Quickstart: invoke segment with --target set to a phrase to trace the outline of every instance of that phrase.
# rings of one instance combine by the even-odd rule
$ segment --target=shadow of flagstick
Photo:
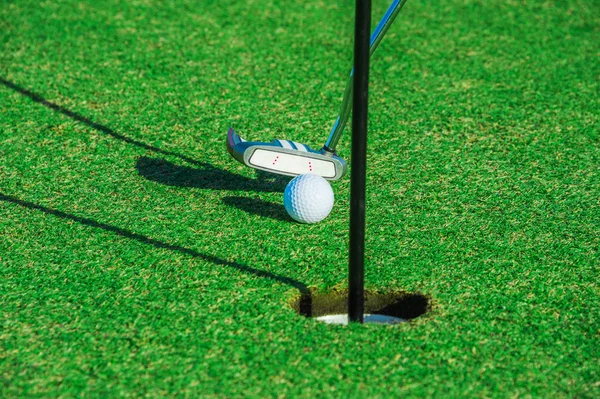
[[[156,248],[165,249],[177,252],[221,266],[229,267],[248,274],[267,279],[290,286],[298,290],[303,298],[307,296],[311,298],[311,292],[304,284],[291,278],[253,268],[249,266],[235,262],[227,261],[211,255],[201,253],[197,251],[177,245],[150,238],[140,234],[132,232],[122,228],[106,224],[87,218],[77,216],[43,206],[0,193],[0,201],[14,204],[26,208],[40,211],[54,216],[63,219],[74,221],[85,226],[96,228],[113,233],[119,236],[138,241]],[[304,312],[310,312],[312,305],[310,303],[304,304]]]

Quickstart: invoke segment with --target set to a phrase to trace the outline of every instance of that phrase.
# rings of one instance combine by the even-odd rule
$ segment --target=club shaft
[[[323,149],[327,152],[334,153],[340,139],[349,117],[352,104],[353,90],[353,81],[354,69],[352,69],[347,80],[339,115],[336,120]],[[394,0],[371,35],[370,38],[369,55],[373,54],[382,39],[407,0]]]
[[[356,0],[354,59],[355,70],[354,81],[352,131],[352,158],[350,224],[349,277],[348,313],[350,322],[357,322],[362,323],[364,319],[364,257],[365,235],[365,199],[367,138],[368,104],[369,60],[369,42],[371,7],[371,0]]]

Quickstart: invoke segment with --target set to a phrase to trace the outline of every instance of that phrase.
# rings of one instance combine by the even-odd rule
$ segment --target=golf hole
[[[365,291],[365,323],[376,324],[396,324],[416,318],[426,313],[430,305],[429,299],[425,295],[403,292],[381,292]],[[328,324],[347,324],[348,302],[347,292],[315,292],[309,291],[292,300],[291,306],[297,313],[308,318],[313,318]]]

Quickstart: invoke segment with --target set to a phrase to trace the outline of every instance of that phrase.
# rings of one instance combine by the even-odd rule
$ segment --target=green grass
[[[445,397],[600,397],[600,86],[600,4],[596,1],[409,1],[373,58],[371,74],[366,285],[371,290],[399,290],[428,296],[432,307],[427,314],[398,327],[326,326],[296,314],[288,304],[303,291],[343,289],[346,285],[349,178],[333,184],[337,202],[331,215],[319,225],[301,225],[289,221],[281,207],[284,182],[269,179],[232,161],[223,143],[230,124],[249,139],[262,140],[283,137],[321,146],[335,117],[351,61],[353,2],[268,1],[82,1],[4,2],[0,16],[0,397],[51,397],[180,396],[215,398],[252,397]],[[340,144],[339,154],[349,160],[350,146],[348,133]],[[373,6],[376,21],[389,4],[379,0]]]

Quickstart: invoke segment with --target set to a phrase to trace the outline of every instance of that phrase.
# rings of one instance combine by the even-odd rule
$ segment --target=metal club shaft
[[[352,105],[353,87],[353,80],[354,69],[352,69],[346,83],[339,115],[336,120],[332,128],[328,138],[322,150],[323,152],[333,154],[340,139],[349,116]],[[407,0],[393,0],[386,12],[377,26],[370,36],[370,55],[372,55],[399,13]]]
[[[367,133],[368,103],[369,58],[371,7],[371,0],[356,0],[354,58],[354,85],[352,123],[352,154],[351,177],[349,275],[348,314],[349,322],[364,322],[364,255],[365,233],[365,200]]]

